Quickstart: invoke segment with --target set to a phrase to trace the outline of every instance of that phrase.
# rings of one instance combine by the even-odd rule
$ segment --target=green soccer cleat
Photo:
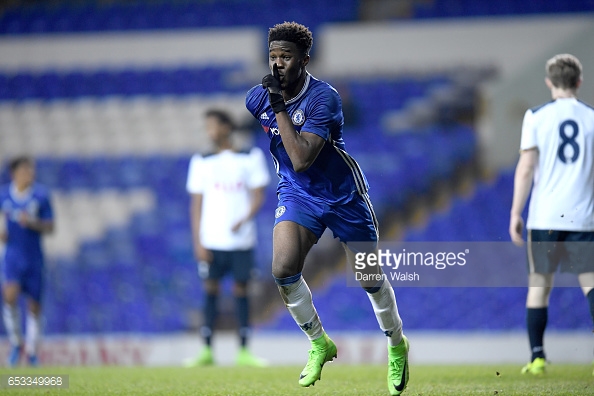
[[[521,371],[522,374],[526,374],[529,373],[535,375],[543,375],[545,372],[546,360],[543,358],[535,358],[532,362],[523,367]]]
[[[236,365],[246,367],[267,367],[268,365],[266,361],[253,355],[253,354],[249,352],[247,348],[242,347],[239,352],[236,359]]]
[[[409,377],[408,353],[410,348],[408,339],[403,334],[402,341],[396,346],[388,346],[388,369],[387,382],[390,395],[401,395],[408,383]]]
[[[206,346],[202,351],[196,358],[190,358],[184,362],[184,366],[189,368],[214,365],[215,364],[213,356],[211,347]]]
[[[314,385],[317,380],[321,379],[321,372],[325,363],[331,361],[337,357],[337,348],[333,341],[324,333],[322,337],[312,341],[312,349],[309,350],[309,357],[308,361],[300,375],[299,384],[304,387],[309,387],[310,385]]]

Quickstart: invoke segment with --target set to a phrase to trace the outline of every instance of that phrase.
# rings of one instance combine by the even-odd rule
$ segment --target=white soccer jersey
[[[202,245],[208,249],[229,251],[234,250],[246,250],[254,247],[256,242],[256,226],[253,220],[247,222],[236,232],[232,232],[232,227],[249,213],[251,205],[250,190],[266,186],[270,181],[270,175],[262,152],[259,148],[255,147],[248,151],[238,152],[227,150],[218,153],[204,156],[198,155],[193,156],[190,163],[186,189],[191,194],[203,194],[200,236]]]
[[[528,110],[525,115],[522,128],[521,149],[538,148],[539,158],[534,177],[534,184],[529,209],[527,229],[535,229],[573,231],[594,231],[594,109],[573,97],[554,100],[539,107]]]

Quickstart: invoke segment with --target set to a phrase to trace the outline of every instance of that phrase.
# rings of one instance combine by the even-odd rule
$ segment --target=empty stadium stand
[[[60,232],[48,240],[48,283],[45,306],[48,333],[69,333],[115,331],[178,331],[192,328],[188,313],[199,308],[202,297],[191,249],[185,183],[188,162],[193,151],[205,149],[201,139],[202,115],[207,106],[231,104],[240,112],[248,85],[243,81],[229,87],[230,77],[242,71],[240,66],[216,68],[210,66],[200,69],[136,70],[5,75],[0,80],[0,131],[4,158],[15,152],[30,152],[38,158],[38,179],[54,189]],[[470,162],[475,155],[476,139],[472,129],[458,124],[432,125],[416,130],[386,132],[381,121],[383,114],[403,109],[409,100],[428,98],[439,87],[456,84],[449,77],[432,75],[348,81],[346,85],[358,100],[359,121],[345,130],[348,150],[361,162],[372,186],[371,193],[379,215],[400,209],[412,197],[428,193],[434,181],[452,176],[457,167]],[[276,199],[272,187],[265,207],[258,219],[262,236],[258,253],[262,274],[267,275],[271,251],[270,227]],[[368,92],[377,91],[383,99],[370,112]],[[253,140],[265,149],[268,139],[257,128]]]

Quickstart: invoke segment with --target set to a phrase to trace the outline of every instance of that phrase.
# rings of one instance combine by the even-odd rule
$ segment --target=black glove
[[[286,111],[285,103],[281,93],[281,85],[277,66],[275,63],[273,66],[273,74],[269,74],[265,76],[262,80],[262,86],[268,90],[270,104],[274,112],[277,113],[284,111]]]

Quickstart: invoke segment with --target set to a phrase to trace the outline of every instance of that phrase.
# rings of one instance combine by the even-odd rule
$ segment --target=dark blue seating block
[[[162,231],[162,226],[160,222],[160,218],[157,213],[152,212],[136,213],[132,218],[130,226],[137,238],[150,240],[150,238],[155,238],[159,236]],[[151,243],[141,243],[142,248],[141,253],[151,248]]]
[[[526,290],[522,288],[402,288],[396,290],[396,296],[400,309],[400,313],[408,330],[447,330],[458,331],[481,330],[494,331],[525,330],[525,300]],[[313,290],[317,309],[327,330],[353,331],[360,330],[378,330],[377,324],[369,301],[362,290],[346,286],[346,281],[339,275],[327,290]],[[559,288],[553,290],[549,316],[549,329],[589,329],[591,325],[586,301],[578,288]],[[263,330],[299,330],[288,312],[282,312],[269,322],[260,326]],[[575,305],[584,309],[574,311],[570,307]]]
[[[158,328],[153,317],[150,314],[150,308],[146,302],[140,303],[125,305],[123,306],[122,319],[124,323],[123,330],[136,333],[137,332],[143,332],[150,333],[155,332]]]
[[[92,267],[104,268],[109,266],[112,262],[113,257],[109,253],[107,244],[103,239],[98,241],[83,241],[80,247],[80,251],[78,257],[82,265]]]
[[[564,288],[554,288],[551,293],[549,313],[549,327],[563,329],[581,329],[590,331],[592,327],[592,320],[589,314],[589,307],[587,301],[581,292],[581,289],[576,287],[572,288],[562,287]]]
[[[331,3],[311,0],[293,0],[284,2],[282,8],[275,8],[275,3],[270,0],[242,1],[232,0],[212,2],[162,2],[102,3],[89,0],[75,3],[67,1],[29,3],[23,6],[8,7],[0,17],[0,34],[21,34],[59,32],[116,31],[187,28],[247,26],[255,24],[265,29],[282,20],[298,20],[315,31],[322,23],[334,22],[357,21],[360,1],[352,0]],[[524,2],[505,0],[495,3],[485,0],[476,1],[468,0],[440,0],[433,2],[414,2],[412,16],[417,19],[430,18],[485,16],[494,15],[518,15],[542,13],[589,12],[594,8],[590,0],[565,1],[559,0],[543,0]]]
[[[64,84],[61,75],[56,72],[46,72],[38,77],[36,82],[38,95],[43,99],[48,100],[60,97],[64,97],[65,93]]]
[[[25,100],[34,98],[38,96],[36,81],[34,77],[30,74],[26,73],[19,73],[8,77],[7,86],[7,90],[10,98],[16,100]]]
[[[189,159],[180,157],[154,157],[122,160],[106,158],[84,159],[39,159],[38,164],[40,181],[57,181],[60,188],[91,188],[97,184],[110,188],[122,186],[121,177],[98,181],[102,170],[116,174],[123,168],[134,185],[151,188],[158,193],[158,210],[135,214],[127,227],[108,229],[102,239],[83,242],[76,257],[56,259],[48,263],[45,304],[48,334],[63,333],[121,331],[146,332],[180,331],[188,327],[183,312],[200,307],[203,297],[192,250],[188,213],[188,199],[183,183]],[[525,288],[401,288],[396,293],[407,328],[423,330],[524,330]],[[433,215],[425,228],[408,230],[406,241],[439,241],[443,240],[488,241],[507,240],[507,217],[513,189],[513,171],[506,171],[492,180],[478,184],[472,196],[453,199],[447,211]],[[447,143],[449,137],[466,141],[469,130],[441,128],[411,136],[383,136],[372,144],[371,155],[362,149],[367,135],[353,136],[351,152],[365,169],[372,188],[370,192],[374,204],[380,208],[393,202],[400,196],[399,174],[413,174],[404,160],[409,156],[393,155],[399,152],[427,152],[426,144],[444,151],[442,161],[460,156],[460,146]],[[314,293],[317,306],[326,328],[343,330],[378,330],[367,296],[358,288],[348,288],[341,274]],[[587,329],[590,325],[587,304],[578,288],[558,288],[553,290],[549,319],[551,329]],[[264,277],[269,273],[272,248],[271,232],[276,199],[272,188],[264,207],[256,219],[259,227],[258,265]],[[299,331],[292,318],[283,310],[262,329]],[[177,175],[164,191],[158,190],[169,175]],[[181,191],[172,195],[174,188]]]
[[[91,95],[100,97],[112,95],[116,95],[121,93],[120,89],[121,89],[123,85],[119,78],[119,74],[106,70],[99,70],[94,73],[87,78],[92,79],[91,88]]]
[[[136,188],[146,186],[147,182],[145,181],[146,176],[144,171],[143,162],[133,157],[123,157],[125,158],[115,160],[114,168],[117,169],[117,186],[121,188]]]
[[[175,229],[175,231],[170,230],[164,237],[165,241],[164,241],[168,249],[168,257],[175,263],[184,263],[192,260],[193,258],[192,238],[189,230],[190,226],[188,222],[185,227]]]
[[[193,68],[182,67],[178,69],[160,68],[141,70],[134,69],[112,70],[101,69],[89,72],[59,72],[49,71],[41,74],[25,72],[21,72],[13,75],[0,75],[0,100],[14,100],[18,101],[36,99],[52,100],[57,99],[74,99],[86,97],[100,97],[117,95],[124,96],[149,95],[154,96],[196,94],[194,93],[211,94],[220,92],[243,93],[253,85],[253,81],[242,77],[243,70],[240,64],[229,66],[209,66]]]
[[[498,2],[463,0],[441,0],[431,3],[417,3],[413,6],[415,18],[434,18],[475,16],[506,15],[544,14],[555,13],[580,12],[591,12],[594,8],[591,2],[585,1],[567,1],[555,0],[551,1],[541,0],[525,2],[521,2],[510,0],[503,0]]]

